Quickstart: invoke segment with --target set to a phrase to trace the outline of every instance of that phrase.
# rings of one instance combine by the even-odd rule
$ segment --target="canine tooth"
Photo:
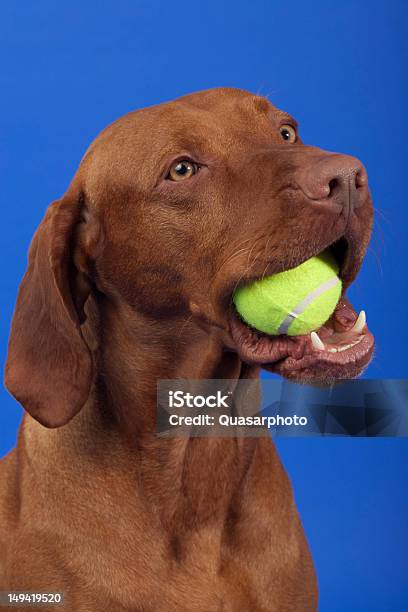
[[[328,348],[328,351],[332,353],[338,352],[340,350],[336,348]]]
[[[311,332],[310,336],[313,347],[318,350],[325,350],[325,348],[324,344],[316,332]]]
[[[357,319],[351,331],[359,333],[361,333],[366,324],[366,314],[364,310],[362,310],[359,314]]]

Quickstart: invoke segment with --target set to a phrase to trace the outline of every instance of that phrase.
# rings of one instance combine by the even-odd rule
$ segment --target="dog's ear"
[[[12,323],[5,374],[5,384],[10,392],[36,420],[45,426],[53,428],[66,424],[83,406],[89,395],[92,378],[92,361],[90,352],[82,336],[80,324],[84,318],[78,311],[78,305],[84,305],[87,296],[79,296],[75,294],[79,285],[84,292],[84,283],[78,283],[76,276],[80,273],[74,268],[72,251],[76,228],[81,219],[81,198],[69,193],[49,207],[32,241],[29,252],[28,267],[20,287]]]

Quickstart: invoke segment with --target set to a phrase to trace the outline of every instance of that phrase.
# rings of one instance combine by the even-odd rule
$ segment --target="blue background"
[[[369,172],[376,211],[376,228],[364,267],[350,294],[356,307],[367,309],[368,321],[377,338],[377,354],[366,375],[372,377],[407,377],[406,275],[408,209],[406,176],[407,109],[407,2],[392,0],[382,2],[354,0],[316,2],[288,1],[163,2],[144,0],[55,3],[24,1],[3,3],[0,12],[0,57],[1,287],[0,351],[4,362],[9,325],[19,280],[24,273],[28,243],[49,202],[63,193],[89,143],[105,125],[131,109],[154,104],[194,90],[223,85],[240,87],[270,96],[273,102],[292,113],[300,122],[303,140],[321,147],[354,154],[363,160]],[[407,519],[408,501],[406,478],[408,441],[393,439],[290,439],[277,442],[284,462],[289,471],[319,574],[322,611],[396,611],[408,609]],[[13,446],[22,411],[4,389],[0,394],[0,456]]]

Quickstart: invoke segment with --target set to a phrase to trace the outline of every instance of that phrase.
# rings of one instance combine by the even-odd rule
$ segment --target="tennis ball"
[[[338,274],[338,265],[329,250],[324,252],[307,260],[298,266],[254,282],[235,291],[233,298],[236,309],[246,323],[258,330],[273,335],[285,334],[292,335],[306,334],[319,328],[330,318],[340,298],[342,286]]]

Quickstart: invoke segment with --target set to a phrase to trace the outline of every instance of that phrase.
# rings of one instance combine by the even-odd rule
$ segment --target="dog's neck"
[[[159,439],[156,434],[156,389],[158,379],[253,378],[258,376],[258,370],[244,365],[236,354],[224,351],[217,332],[207,332],[190,320],[179,323],[148,323],[131,316],[126,308],[116,306],[114,311],[108,308],[99,327],[102,338],[95,358],[98,372],[92,409],[96,416],[105,420],[105,432],[110,428],[133,463],[139,466],[138,486],[142,487],[144,497],[150,499],[172,531],[187,527],[192,522],[205,522],[209,515],[225,517],[233,496],[237,493],[251,463],[256,446],[256,439],[234,438],[224,439],[192,438]]]
[[[136,315],[128,308],[119,303],[103,310],[102,317],[97,326],[100,336],[96,344],[95,359],[97,375],[96,384],[100,398],[123,430],[130,436],[136,436],[142,433],[154,433],[156,429],[156,400],[157,384],[158,380],[185,379],[189,380],[204,379],[223,379],[236,380],[240,378],[256,378],[259,374],[259,368],[246,366],[236,354],[225,350],[222,340],[222,335],[217,328],[203,328],[192,318],[174,321],[148,321]]]

